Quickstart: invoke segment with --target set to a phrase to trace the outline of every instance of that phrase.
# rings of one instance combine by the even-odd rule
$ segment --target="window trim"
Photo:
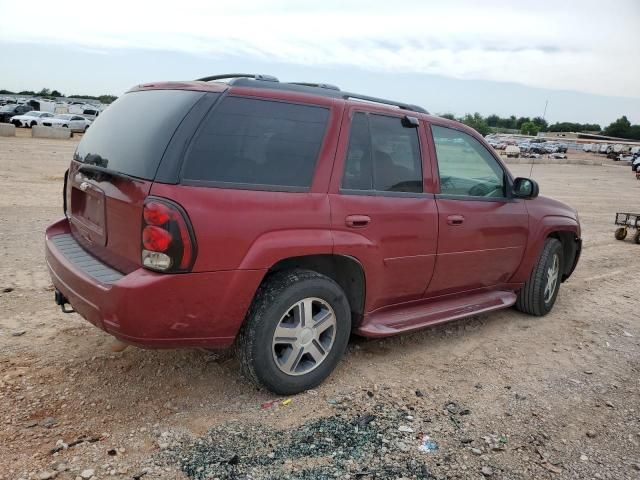
[[[318,168],[321,162],[321,153],[327,139],[327,134],[331,120],[332,110],[330,106],[301,101],[294,101],[276,98],[265,97],[227,93],[228,91],[221,93],[200,119],[197,127],[189,139],[181,154],[182,160],[178,175],[178,183],[181,185],[211,188],[244,190],[257,191],[307,193],[311,192],[314,184]],[[207,118],[214,113],[226,98],[236,98],[303,106],[322,108],[329,112],[324,128],[312,171],[311,181],[308,186],[294,186],[235,182],[228,182],[213,180],[186,179],[183,174],[187,164],[187,154],[200,133]]]
[[[352,189],[342,188],[342,182],[345,177],[346,170],[352,131],[353,118],[356,114],[360,113],[364,114],[367,122],[367,130],[371,146],[373,146],[373,141],[370,122],[370,115],[374,115],[391,118],[401,121],[403,117],[399,116],[376,112],[372,112],[365,110],[351,110],[351,122],[349,126],[349,137],[344,155],[342,173],[339,180],[338,194],[363,196],[386,197],[425,198],[433,198],[434,193],[425,192],[423,150],[420,139],[419,126],[415,128],[402,127],[411,130],[415,130],[418,148],[418,156],[420,168],[420,179],[422,191],[418,192],[391,191],[379,190],[374,188],[367,190]],[[376,171],[371,152],[372,174],[372,187],[375,187]]]
[[[436,198],[454,200],[477,201],[511,203],[515,201],[512,192],[512,187],[513,179],[509,171],[499,158],[481,141],[473,135],[462,128],[456,126],[435,122],[429,122],[428,127],[429,139],[432,143],[435,168],[437,175],[437,188],[438,192],[435,194]],[[442,191],[440,172],[440,165],[438,159],[435,138],[433,130],[433,126],[457,131],[473,138],[485,149],[503,173],[503,177],[505,193],[504,197],[490,197],[466,195],[459,195],[444,193]]]

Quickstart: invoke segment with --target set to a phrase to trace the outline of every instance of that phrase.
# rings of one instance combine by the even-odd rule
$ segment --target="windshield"
[[[184,117],[203,94],[202,92],[178,90],[152,90],[127,93],[114,102],[96,119],[79,144],[73,160],[106,168],[135,177],[150,180],[154,178],[162,157],[174,132]]]

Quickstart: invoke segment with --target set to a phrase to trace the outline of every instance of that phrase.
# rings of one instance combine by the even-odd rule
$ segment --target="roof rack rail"
[[[377,103],[394,106],[404,110],[414,111],[428,114],[428,111],[421,107],[416,105],[379,98],[365,95],[350,93],[345,93],[341,98],[348,99],[354,99],[373,103]]]
[[[298,85],[310,87],[315,87],[327,89],[331,90],[340,91],[340,89],[338,86],[331,84],[322,83],[300,82],[286,82],[293,85]]]
[[[388,105],[396,107],[405,110],[428,114],[428,111],[419,106],[376,97],[342,91],[336,86],[328,84],[322,84],[302,82],[281,82],[275,77],[268,75],[240,74],[225,74],[201,78],[200,81],[208,81],[229,78],[235,79],[229,84],[240,86],[265,88],[279,90],[286,90],[318,95],[335,98],[350,99],[360,100],[366,102]],[[260,80],[265,83],[259,84]]]
[[[227,74],[222,74],[204,77],[202,78],[196,79],[196,81],[202,81],[206,82],[211,81],[226,79],[241,78],[252,78],[256,80],[268,81],[275,82],[279,82],[278,78],[274,76],[263,74],[255,74],[233,73]]]

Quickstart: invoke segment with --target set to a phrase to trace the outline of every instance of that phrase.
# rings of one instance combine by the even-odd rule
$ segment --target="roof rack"
[[[298,82],[286,82],[293,85],[298,85],[310,87],[314,87],[328,89],[337,91],[341,91],[339,87],[331,84],[320,83]]]
[[[222,74],[204,77],[202,78],[196,79],[196,81],[202,81],[206,82],[225,79],[244,78],[251,78],[257,80],[267,81],[274,82],[279,82],[278,78],[274,76],[263,74],[254,74],[232,73],[227,74]]]
[[[406,110],[414,111],[422,113],[429,113],[425,109],[419,106],[380,98],[358,94],[350,93],[344,93],[341,98],[348,99],[354,99],[366,102],[383,104],[388,105],[395,106],[401,109]]]
[[[429,114],[428,111],[419,106],[365,95],[341,91],[337,86],[329,84],[319,83],[297,82],[281,82],[275,77],[270,75],[256,74],[246,74],[232,73],[230,74],[223,74],[205,77],[197,80],[205,82],[226,79],[233,79],[230,84],[239,86],[265,88],[279,90],[298,91],[298,92],[324,96],[333,98],[352,99],[373,103],[388,105],[396,107],[405,110]]]

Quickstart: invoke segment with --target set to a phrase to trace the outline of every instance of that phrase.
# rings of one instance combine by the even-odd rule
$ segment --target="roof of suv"
[[[281,82],[275,77],[267,75],[253,74],[222,74],[201,78],[197,80],[188,82],[164,82],[139,85],[131,90],[164,89],[168,87],[189,90],[197,90],[221,92],[233,86],[294,92],[330,98],[347,100],[351,99],[380,104],[418,113],[429,114],[426,110],[420,106],[340,90],[339,87],[333,85],[301,82]]]

